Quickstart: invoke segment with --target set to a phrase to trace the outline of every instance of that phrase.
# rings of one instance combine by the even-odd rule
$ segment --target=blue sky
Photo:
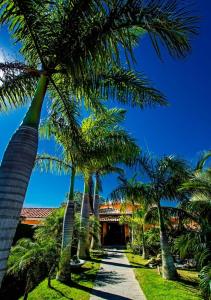
[[[201,151],[211,149],[210,141],[211,139],[211,128],[210,124],[211,106],[210,96],[211,92],[211,62],[210,58],[211,48],[210,32],[211,26],[211,21],[210,17],[211,5],[210,1],[198,1],[197,8],[197,14],[201,17],[199,34],[192,42],[193,49],[191,54],[186,59],[180,60],[174,60],[164,53],[163,62],[158,59],[147,38],[143,38],[140,47],[134,50],[138,64],[135,68],[139,71],[143,71],[152,81],[156,88],[160,89],[167,97],[171,105],[165,108],[157,108],[142,110],[129,108],[125,124],[126,129],[136,138],[138,143],[142,149],[147,150],[159,156],[166,154],[176,154],[192,162],[194,162]],[[37,207],[41,206],[46,207],[58,206],[64,199],[65,195],[68,191],[69,177],[46,174],[35,171],[32,176],[24,205]],[[11,136],[20,123],[25,113],[26,108],[22,108],[11,112],[7,114],[0,114],[0,160]],[[18,57],[5,28],[0,30],[0,50],[14,58]],[[103,194],[106,198],[116,185],[116,176],[106,176],[103,181],[104,190]],[[54,149],[53,143],[41,141],[39,145],[39,152],[49,152],[53,153]],[[76,184],[76,190],[83,190],[83,185],[82,178],[78,178]]]

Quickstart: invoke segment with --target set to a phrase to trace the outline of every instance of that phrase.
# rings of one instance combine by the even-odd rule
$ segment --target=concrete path
[[[94,287],[91,294],[90,300],[98,300],[102,299],[113,300],[146,300],[146,299],[136,279],[132,268],[129,263],[127,258],[123,250],[110,249],[108,250],[109,254],[108,257],[102,260],[101,266],[96,279]]]

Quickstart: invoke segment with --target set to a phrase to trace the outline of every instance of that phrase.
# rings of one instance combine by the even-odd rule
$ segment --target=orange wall
[[[21,224],[34,225],[41,225],[43,220],[37,219],[39,220],[36,220],[32,219],[34,220],[27,219],[23,219],[22,221],[21,219]]]

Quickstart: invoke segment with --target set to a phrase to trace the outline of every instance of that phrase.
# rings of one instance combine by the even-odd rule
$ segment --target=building
[[[127,216],[132,216],[132,212],[138,208],[138,206],[127,205],[125,208],[120,201],[115,202],[110,202],[100,205],[99,213],[101,228],[101,242],[103,246],[116,245],[125,245],[131,238],[131,233],[128,224],[119,225],[119,219],[123,214]],[[34,226],[38,226],[42,224],[43,220],[51,214],[56,208],[23,208],[21,212],[21,224],[29,225]],[[194,229],[195,230],[199,228],[199,225],[192,221],[189,221],[185,226],[190,229]],[[173,228],[179,225],[179,220],[175,217],[171,218]],[[148,224],[144,229],[148,229],[154,226],[158,226]]]
[[[101,229],[101,241],[102,245],[125,245],[130,238],[130,231],[127,223],[120,226],[119,222],[120,216],[124,214],[128,216],[132,215],[132,206],[128,205],[124,209],[124,213],[122,210],[122,206],[121,202],[112,202],[114,203],[109,202],[105,204],[101,204],[99,210]],[[56,208],[23,208],[21,212],[21,224],[24,224],[34,226],[38,226],[42,224],[43,220],[51,214]]]
[[[22,208],[21,213],[20,220],[21,224],[32,225],[41,225],[44,219],[48,217],[56,208]]]

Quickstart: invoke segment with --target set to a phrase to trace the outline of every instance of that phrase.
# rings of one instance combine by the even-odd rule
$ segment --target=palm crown
[[[4,1],[0,5],[0,23],[8,24],[13,37],[16,41],[20,42],[20,51],[25,59],[27,64],[9,63],[0,66],[5,73],[3,84],[0,91],[3,105],[6,97],[9,102],[17,105],[17,97],[20,104],[25,102],[25,97],[32,95],[36,79],[44,72],[50,79],[50,87],[64,101],[65,95],[62,90],[61,86],[64,81],[69,83],[72,90],[77,91],[76,95],[83,96],[89,91],[98,91],[99,83],[104,83],[104,97],[111,90],[115,82],[119,83],[118,92],[113,92],[112,96],[117,96],[118,100],[125,102],[129,101],[123,92],[128,81],[133,82],[133,87],[126,93],[136,90],[139,94],[138,98],[150,103],[157,102],[162,104],[166,100],[155,90],[151,89],[143,76],[137,79],[131,71],[117,68],[121,60],[120,50],[122,46],[129,61],[133,57],[132,49],[138,42],[140,36],[144,33],[148,33],[158,55],[160,55],[160,42],[166,47],[172,56],[183,57],[190,51],[190,36],[196,32],[196,18],[190,16],[188,9],[182,7],[175,1],[139,1],[135,0],[127,1],[102,1],[96,0],[88,1],[71,1],[26,0]],[[137,102],[137,94],[131,102],[134,106]],[[91,88],[87,89],[87,82],[92,82]]]

